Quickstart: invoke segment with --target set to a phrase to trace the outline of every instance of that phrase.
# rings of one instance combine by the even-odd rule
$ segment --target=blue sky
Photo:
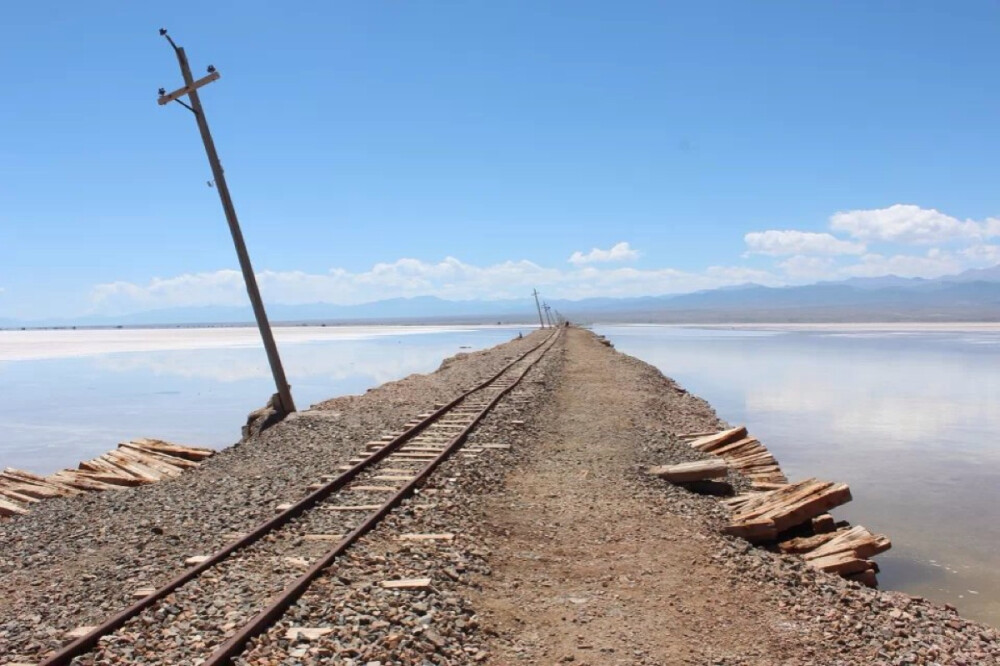
[[[0,61],[6,65],[0,136],[0,318],[124,312],[163,307],[244,302],[235,256],[193,119],[181,106],[157,107],[155,90],[180,86],[176,60],[156,29],[164,26],[187,51],[197,76],[211,63],[223,74],[202,95],[266,299],[272,302],[357,302],[396,295],[497,298],[528,293],[533,285],[552,297],[669,293],[746,282],[786,284],[890,273],[931,276],[1000,263],[1000,88],[997,84],[1000,5],[990,2],[686,3],[602,2],[132,3],[17,3],[7,7],[0,28]]]

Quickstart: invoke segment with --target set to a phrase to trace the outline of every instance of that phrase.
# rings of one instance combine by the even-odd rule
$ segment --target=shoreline
[[[579,495],[598,501],[591,519],[631,503],[635,519],[621,519],[649,564],[628,565],[622,575],[636,577],[641,569],[659,572],[645,584],[671,585],[687,604],[704,576],[710,607],[677,618],[688,632],[703,628],[701,655],[719,655],[720,663],[857,663],[823,659],[895,659],[937,646],[937,663],[963,663],[953,656],[1000,656],[995,629],[962,619],[953,610],[895,592],[875,591],[807,568],[789,557],[763,551],[720,532],[727,515],[717,502],[645,477],[636,467],[692,459],[691,449],[677,437],[682,433],[725,427],[709,404],[691,395],[648,364],[599,344],[590,333],[575,329],[573,345],[537,370],[530,409],[512,404],[484,421],[471,442],[509,442],[514,450],[487,458],[450,460],[439,481],[455,495],[433,499],[449,510],[429,519],[437,531],[465,530],[470,536],[440,550],[462,560],[468,572],[440,578],[445,596],[427,601],[443,610],[434,626],[458,656],[483,653],[486,663],[505,664],[518,654],[551,660],[570,654],[596,659],[598,647],[576,645],[577,623],[565,627],[551,612],[556,598],[549,587],[511,586],[513,581],[537,574],[590,600],[560,612],[587,618],[594,628],[620,626],[594,610],[604,603],[599,585],[588,593],[578,591],[601,579],[577,573],[561,584],[548,570],[559,563],[549,556],[528,567],[508,535],[523,530],[531,549],[581,547],[591,534],[549,526],[549,540],[532,537],[540,516],[571,529]],[[21,654],[21,661],[58,642],[62,632],[100,619],[124,602],[137,584],[154,584],[178,569],[183,558],[225,542],[225,535],[245,530],[273,512],[273,505],[303,493],[307,485],[381,430],[390,430],[489,371],[526,342],[515,341],[445,360],[438,371],[384,384],[362,395],[334,398],[298,414],[248,442],[222,450],[201,467],[170,481],[120,493],[48,501],[28,516],[0,523],[0,574],[20,596],[0,601],[0,655]],[[547,639],[518,644],[515,620],[503,603],[519,601],[524,615],[539,612],[538,621],[560,635],[567,629],[569,644]],[[659,613],[668,615],[680,609],[645,592],[636,598],[629,581],[614,579],[609,584],[633,611],[655,601]],[[651,656],[682,637],[655,616],[657,634],[636,639]],[[364,554],[390,537],[383,529],[345,563],[345,571],[372,569]],[[694,557],[701,563],[686,578],[670,579],[673,551],[679,548],[688,565]],[[579,398],[593,401],[580,414],[582,431],[567,433],[571,421],[559,420]],[[759,630],[766,645],[752,646],[758,637],[719,628],[709,633],[715,614],[747,630]],[[629,395],[588,388],[611,371]],[[455,623],[470,611],[497,632],[491,637],[469,623]],[[601,372],[592,380],[568,382],[569,372],[591,369]],[[771,622],[802,622],[802,630],[789,634]],[[550,491],[530,480],[552,474],[557,485]],[[730,651],[741,645],[754,659],[740,660]],[[525,513],[504,510],[512,502],[527,502]],[[362,640],[378,644],[380,633],[364,630]],[[285,648],[273,641],[257,646],[267,653]],[[329,623],[340,611],[316,606]],[[558,442],[563,435],[582,439],[572,448]],[[615,545],[597,540],[587,548],[608,549]],[[394,600],[370,597],[373,609]],[[427,554],[434,576],[442,572]],[[730,580],[729,585],[709,585],[711,580]],[[617,426],[616,414],[630,415]],[[31,584],[44,577],[47,587]]]

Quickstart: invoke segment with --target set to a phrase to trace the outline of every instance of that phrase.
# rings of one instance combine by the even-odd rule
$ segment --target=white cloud
[[[631,267],[603,268],[584,266],[566,270],[546,268],[529,261],[509,261],[487,266],[477,266],[449,257],[436,263],[407,258],[390,263],[379,263],[367,271],[353,273],[339,268],[317,274],[298,271],[261,271],[257,277],[265,299],[268,303],[297,304],[321,302],[348,305],[389,298],[431,295],[453,300],[522,298],[536,286],[551,298],[622,297],[686,292],[754,281],[766,284],[778,284],[777,278],[768,271],[738,266],[713,266],[698,274],[670,268],[642,270]],[[162,308],[213,305],[244,305],[247,299],[240,273],[232,269],[154,279],[144,284],[123,281],[97,285],[92,289],[91,298],[95,312],[112,314]]]
[[[581,265],[591,263],[599,263],[626,261],[633,261],[639,257],[639,252],[631,248],[628,242],[621,242],[616,244],[608,250],[604,250],[597,248],[593,248],[590,252],[585,254],[579,251],[574,252],[567,261],[575,265]]]
[[[784,274],[794,281],[827,279],[836,273],[835,261],[828,257],[816,257],[797,255],[778,263]]]
[[[932,248],[924,255],[911,255],[899,254],[886,256],[875,253],[864,255],[858,263],[843,267],[839,272],[842,277],[876,277],[888,275],[894,275],[902,277],[917,277],[932,278],[959,272],[969,267],[955,255],[937,248]]]
[[[839,212],[830,217],[830,225],[833,230],[846,232],[855,238],[866,240],[878,240],[911,244],[931,244],[966,239],[980,239],[1000,235],[1000,218],[990,218],[980,222],[972,220],[960,220],[934,209],[924,209],[912,204],[896,204],[887,208]]]
[[[855,242],[839,239],[828,233],[818,233],[793,230],[769,230],[761,232],[753,232],[745,234],[744,239],[750,253],[773,255],[792,255],[815,254],[831,255],[852,254],[862,254],[866,249],[864,243]]]

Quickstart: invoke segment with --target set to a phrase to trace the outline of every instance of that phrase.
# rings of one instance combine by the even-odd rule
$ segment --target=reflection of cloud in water
[[[289,346],[282,350],[282,360],[290,380],[294,384],[296,378],[321,377],[334,381],[359,376],[370,377],[380,384],[417,372],[424,372],[436,366],[451,347],[388,347],[356,346],[343,343],[334,345],[299,345]],[[202,351],[172,351],[137,354],[117,354],[98,357],[95,363],[100,370],[115,372],[147,372],[159,376],[171,376],[220,382],[233,382],[270,377],[270,371],[262,351],[218,350],[210,353]]]

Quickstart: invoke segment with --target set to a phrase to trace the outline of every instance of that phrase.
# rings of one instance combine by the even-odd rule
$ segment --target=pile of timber
[[[0,473],[0,517],[26,514],[31,505],[45,499],[78,495],[82,493],[121,489],[151,483],[180,474],[184,471],[198,466],[200,462],[214,454],[212,449],[177,445],[155,439],[137,439],[119,444],[119,448],[92,460],[81,462],[78,469],[65,469],[45,477],[21,470],[9,468]]]
[[[732,513],[730,523],[724,530],[729,534],[744,538],[752,543],[776,547],[780,552],[800,555],[812,568],[836,574],[875,587],[878,567],[870,558],[889,549],[892,543],[886,536],[874,534],[861,525],[852,527],[845,522],[836,523],[828,511],[851,500],[851,492],[846,484],[810,479],[790,484],[775,459],[757,439],[749,436],[744,425],[718,432],[691,433],[683,436],[694,449],[719,457],[751,480],[752,492],[722,500]],[[664,472],[657,475],[670,480],[671,468],[715,469],[704,463],[687,463],[683,465],[649,469]],[[678,479],[686,479],[685,470],[680,469]]]
[[[722,501],[732,510],[731,523],[724,529],[729,534],[742,537],[755,544],[776,543],[780,552],[801,555],[807,564],[818,570],[836,574],[875,587],[878,568],[869,558],[890,548],[892,543],[886,536],[873,534],[862,526],[851,527],[845,523],[835,523],[827,511],[852,500],[848,485],[813,479],[803,481],[789,484],[777,490],[745,494]]]
[[[777,490],[741,495],[723,502],[732,510],[732,523],[725,529],[728,534],[742,537],[753,543],[774,542],[780,534],[805,523],[852,499],[848,485],[812,479],[790,484]]]
[[[789,482],[781,470],[777,460],[773,456],[756,438],[749,436],[745,426],[738,427],[714,433],[692,433],[680,436],[689,440],[690,447],[720,457],[731,467],[737,470],[749,479],[754,489],[763,490],[777,489]]]

